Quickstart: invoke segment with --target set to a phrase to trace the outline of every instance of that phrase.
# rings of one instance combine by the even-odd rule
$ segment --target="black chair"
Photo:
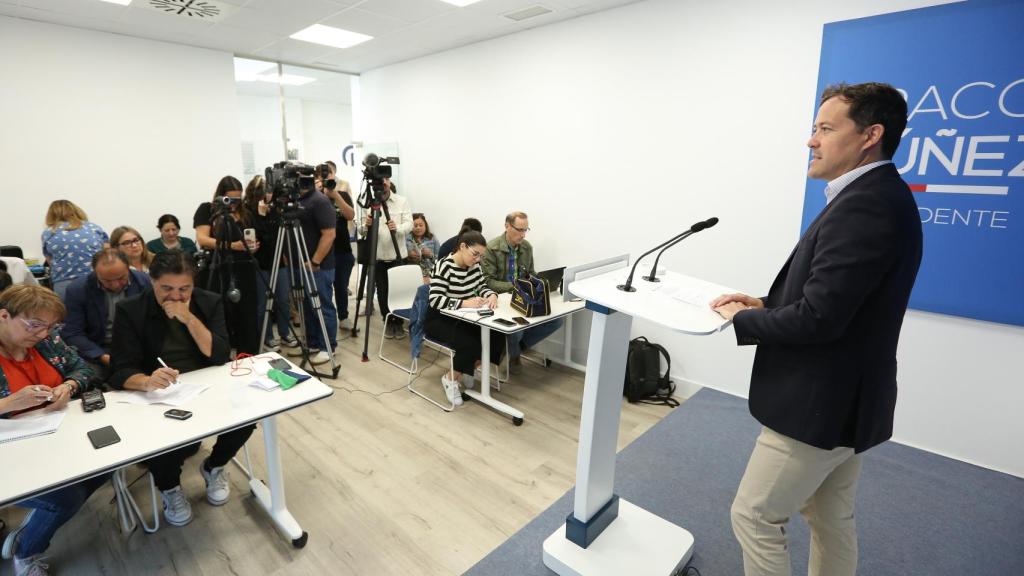
[[[24,259],[23,252],[20,246],[12,245],[5,245],[0,247],[0,256],[13,257]]]

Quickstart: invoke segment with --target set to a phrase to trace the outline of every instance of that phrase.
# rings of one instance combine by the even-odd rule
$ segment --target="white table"
[[[585,305],[582,301],[564,301],[559,293],[551,293],[551,314],[526,319],[528,323],[523,325],[506,326],[494,321],[499,318],[507,320],[524,316],[510,306],[511,293],[499,294],[498,304],[492,316],[481,316],[474,312],[460,312],[456,310],[441,310],[443,314],[468,322],[479,325],[481,329],[482,348],[481,359],[481,391],[469,390],[465,393],[471,398],[511,417],[514,425],[518,426],[523,423],[525,416],[521,411],[492,397],[490,389],[490,331],[494,330],[507,335],[521,331],[537,325],[570,315],[583,309]],[[567,348],[571,344],[566,342]]]
[[[106,408],[86,414],[82,409],[80,400],[71,402],[61,426],[55,433],[0,445],[0,495],[0,506],[18,502],[149,458],[215,435],[262,421],[268,479],[266,484],[254,478],[249,481],[251,489],[282,535],[298,548],[304,546],[307,536],[286,507],[282,468],[278,449],[276,415],[331,396],[334,390],[313,377],[287,390],[266,391],[247,385],[257,376],[253,374],[232,377],[230,363],[183,374],[181,378],[192,382],[209,381],[212,385],[180,409],[193,412],[193,417],[183,421],[167,418],[162,413],[173,407],[161,404],[141,405],[114,402],[115,393],[106,394]],[[111,425],[122,439],[119,443],[95,450],[87,437],[87,431]],[[280,357],[272,352],[260,357]],[[249,363],[243,360],[241,365],[248,367]]]
[[[561,576],[609,576],[627,574],[634,576],[669,576],[686,564],[692,554],[695,539],[690,532],[615,495],[613,491],[616,453],[622,398],[623,377],[632,321],[635,316],[691,336],[717,333],[729,324],[709,308],[708,303],[716,296],[736,290],[668,271],[655,283],[636,278],[633,293],[616,289],[624,282],[629,269],[616,270],[571,283],[570,291],[587,299],[587,308],[594,311],[582,408],[574,506],[564,525],[546,539],[543,546],[543,563]]]

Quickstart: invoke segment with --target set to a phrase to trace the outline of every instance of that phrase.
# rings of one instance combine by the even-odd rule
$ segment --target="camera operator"
[[[379,308],[382,318],[386,318],[390,310],[387,303],[388,291],[388,269],[402,264],[407,256],[406,237],[412,230],[413,225],[411,209],[406,198],[397,194],[397,188],[388,177],[383,177],[383,200],[387,207],[391,219],[385,222],[382,211],[378,227],[378,237],[376,253],[376,266],[374,274],[374,280]],[[401,322],[396,319],[385,326],[385,338],[400,338],[404,335]],[[366,235],[372,222],[372,215],[367,215],[359,229],[360,235]],[[396,255],[390,235],[391,230],[395,232],[400,253]]]
[[[316,286],[329,342],[324,342],[319,323],[313,309],[311,299],[307,296],[303,306],[306,335],[311,364],[317,365],[329,362],[337,344],[338,318],[333,299],[335,268],[334,244],[336,233],[336,219],[334,206],[323,192],[323,178],[315,176],[314,187],[301,190],[298,203],[301,208],[298,215],[309,258],[308,266],[312,272]],[[297,254],[289,254],[289,260],[297,265],[299,259]],[[300,355],[301,349],[289,354]]]
[[[259,241],[255,240],[247,246],[244,239],[243,228],[252,228],[255,220],[247,207],[242,204],[243,187],[240,181],[231,176],[224,176],[218,184],[212,202],[202,203],[195,212],[193,222],[198,244],[202,249],[216,252],[212,261],[216,264],[216,270],[207,269],[199,276],[198,285],[224,295],[226,317],[231,345],[240,353],[258,354],[259,350],[259,315],[257,310],[259,285],[256,277],[257,269],[253,255],[260,247]]]
[[[348,317],[348,288],[352,271],[355,264],[355,259],[352,249],[349,224],[354,220],[355,213],[351,187],[348,182],[337,178],[337,167],[333,161],[327,161],[325,165],[328,171],[324,186],[324,192],[334,205],[337,219],[336,228],[336,236],[334,241],[335,261],[335,274],[334,283],[335,297],[338,313],[339,325],[344,329],[343,323]],[[332,181],[336,184],[332,188]]]

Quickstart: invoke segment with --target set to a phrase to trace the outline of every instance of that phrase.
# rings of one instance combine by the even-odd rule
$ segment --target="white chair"
[[[410,320],[410,316],[417,289],[423,285],[423,279],[422,270],[418,264],[398,266],[388,269],[388,306],[390,310],[384,320],[384,327],[392,316],[399,319],[406,325]],[[407,367],[383,355],[383,348],[386,330],[382,329],[381,338],[378,353],[379,358],[409,374],[415,374],[413,362]]]

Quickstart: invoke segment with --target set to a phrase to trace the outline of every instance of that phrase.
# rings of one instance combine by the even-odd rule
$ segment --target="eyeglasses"
[[[523,228],[519,228],[511,224],[509,225],[515,230],[519,232],[524,234],[529,232],[530,228],[529,227]]]
[[[483,255],[481,252],[477,252],[477,251],[470,248],[469,250],[473,257],[479,260],[482,256]]]
[[[118,243],[118,246],[125,247],[138,244],[142,244],[142,238],[135,238],[130,240],[125,240]]]
[[[31,333],[39,333],[44,327],[48,333],[58,332],[63,329],[64,325],[63,323],[57,322],[51,324],[33,319],[29,320],[19,317],[18,319],[23,323],[26,329]]]

